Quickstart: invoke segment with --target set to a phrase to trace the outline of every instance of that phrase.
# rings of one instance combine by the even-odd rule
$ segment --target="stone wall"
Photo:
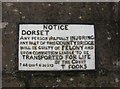
[[[2,20],[3,24],[2,37],[2,64],[3,68],[2,75],[2,81],[3,87],[25,87],[23,88],[30,87],[119,87],[120,89],[120,59],[119,55],[120,51],[119,49],[119,45],[120,37],[119,39],[120,12],[120,3],[115,2],[109,3],[106,2],[102,3],[96,3],[84,2],[86,3],[78,2],[80,3],[74,2],[76,3],[64,2],[65,3],[59,2],[45,3],[39,2],[35,3],[21,2],[14,2],[7,3],[9,2],[3,2],[2,5]],[[56,71],[58,72],[53,71],[49,72],[35,71],[32,72],[28,71],[18,71],[17,66],[18,58],[17,53],[18,45],[17,41],[18,33],[17,24],[20,23],[34,23],[32,22],[37,23],[93,23],[95,24],[96,46],[96,69],[93,71]]]

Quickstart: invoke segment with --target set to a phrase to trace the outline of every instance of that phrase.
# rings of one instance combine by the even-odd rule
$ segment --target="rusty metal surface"
[[[115,2],[109,3],[90,3],[86,2],[82,3],[81,2],[77,3],[64,2],[64,3],[60,2],[44,3],[40,2],[34,3],[14,2],[3,2],[2,5],[2,20],[3,24],[2,41],[2,54],[3,60],[2,58],[3,64],[3,80],[2,78],[3,87],[119,87],[120,89],[120,62],[119,51],[120,53],[119,46],[119,30],[120,20],[119,22],[120,16],[119,18],[120,12],[120,3],[113,3]],[[21,23],[19,22],[34,23],[32,22],[43,23],[94,23],[95,25],[96,37],[96,70],[94,71],[72,71],[60,72],[62,71],[54,72],[55,71],[49,72],[39,72],[41,71],[32,72],[18,71],[17,66],[18,59],[17,56],[17,51],[18,47],[17,40],[18,32],[17,27],[17,23]]]

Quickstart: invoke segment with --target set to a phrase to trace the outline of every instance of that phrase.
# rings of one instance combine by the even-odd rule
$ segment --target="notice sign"
[[[18,64],[19,70],[38,71],[47,71],[66,70],[94,70],[95,68],[95,40],[94,29],[94,25],[73,24],[72,24],[19,24],[19,52],[18,50],[19,59]]]

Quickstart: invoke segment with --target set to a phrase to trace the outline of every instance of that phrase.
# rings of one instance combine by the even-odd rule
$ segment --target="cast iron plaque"
[[[29,23],[31,24],[19,24],[19,49],[18,53],[19,57],[19,61],[18,64],[19,70],[25,70],[36,71],[34,70],[43,71],[47,71],[66,70],[94,70],[95,68],[95,40],[94,29],[94,25],[80,24],[33,24]]]

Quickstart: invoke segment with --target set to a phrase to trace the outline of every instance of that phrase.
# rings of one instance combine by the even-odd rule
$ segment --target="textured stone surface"
[[[120,59],[119,54],[120,52],[119,47],[119,43],[120,39],[119,39],[120,11],[120,3],[66,3],[19,3],[15,2],[13,3],[2,3],[2,20],[5,24],[6,23],[3,27],[3,33],[2,31],[3,37],[3,49],[2,47],[3,53],[3,83],[3,87],[120,87],[120,76],[119,78],[120,70]],[[40,23],[94,23],[95,25],[96,37],[96,70],[94,71],[66,71],[60,72],[62,71],[54,72],[55,71],[49,72],[39,72],[41,71],[32,72],[18,71],[17,66],[18,59],[17,56],[17,52],[18,46],[17,41],[18,31],[17,24],[22,22],[31,23],[35,22]]]

